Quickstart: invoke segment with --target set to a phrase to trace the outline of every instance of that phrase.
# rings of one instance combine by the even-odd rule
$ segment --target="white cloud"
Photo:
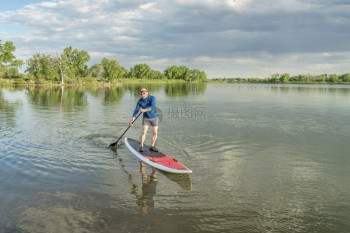
[[[225,0],[221,1],[213,0],[178,0],[174,2],[176,2],[180,4],[180,5],[192,7],[198,7],[198,6],[207,8],[212,9],[220,10],[225,9],[237,10],[241,10],[243,9],[253,1],[249,0]]]

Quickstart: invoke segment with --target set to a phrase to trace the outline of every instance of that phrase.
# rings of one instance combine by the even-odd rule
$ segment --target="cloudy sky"
[[[350,0],[345,0],[147,0],[13,0],[0,2],[0,40],[15,42],[17,58],[25,60],[37,53],[53,54],[69,46],[81,50],[88,51],[92,59],[89,65],[97,63],[104,57],[117,59],[127,70],[136,64],[145,63],[155,70],[163,71],[169,65],[185,65],[192,69],[197,68],[205,71],[209,78],[218,77],[258,77],[263,78],[275,73],[303,74],[340,73],[350,72]]]

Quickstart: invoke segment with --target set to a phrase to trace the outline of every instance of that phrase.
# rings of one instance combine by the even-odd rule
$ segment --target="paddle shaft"
[[[109,146],[116,146],[119,141],[128,130],[129,130],[130,126],[130,124],[128,127],[118,139],[116,142],[110,144]],[[133,124],[142,113],[143,112],[140,112],[132,123]]]

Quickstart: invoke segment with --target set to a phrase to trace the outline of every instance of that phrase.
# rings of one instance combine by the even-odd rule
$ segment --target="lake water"
[[[350,232],[350,85],[267,85],[213,84],[191,85],[183,84],[178,85],[144,85],[156,97],[161,120],[157,145],[160,150],[170,154],[193,171],[191,175],[178,175],[155,172],[149,167],[141,169],[140,164],[122,142],[116,149],[108,148],[109,143],[114,142],[127,129],[141,86],[133,85],[110,89],[46,88],[0,88],[0,232],[175,232],[326,232]],[[141,119],[125,133],[127,137],[138,139],[140,134]],[[150,130],[145,142],[150,143]]]

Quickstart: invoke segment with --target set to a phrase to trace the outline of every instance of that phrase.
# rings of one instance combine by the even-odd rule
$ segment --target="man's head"
[[[146,88],[142,88],[140,91],[140,93],[142,97],[142,98],[146,98],[148,94],[148,92]]]

